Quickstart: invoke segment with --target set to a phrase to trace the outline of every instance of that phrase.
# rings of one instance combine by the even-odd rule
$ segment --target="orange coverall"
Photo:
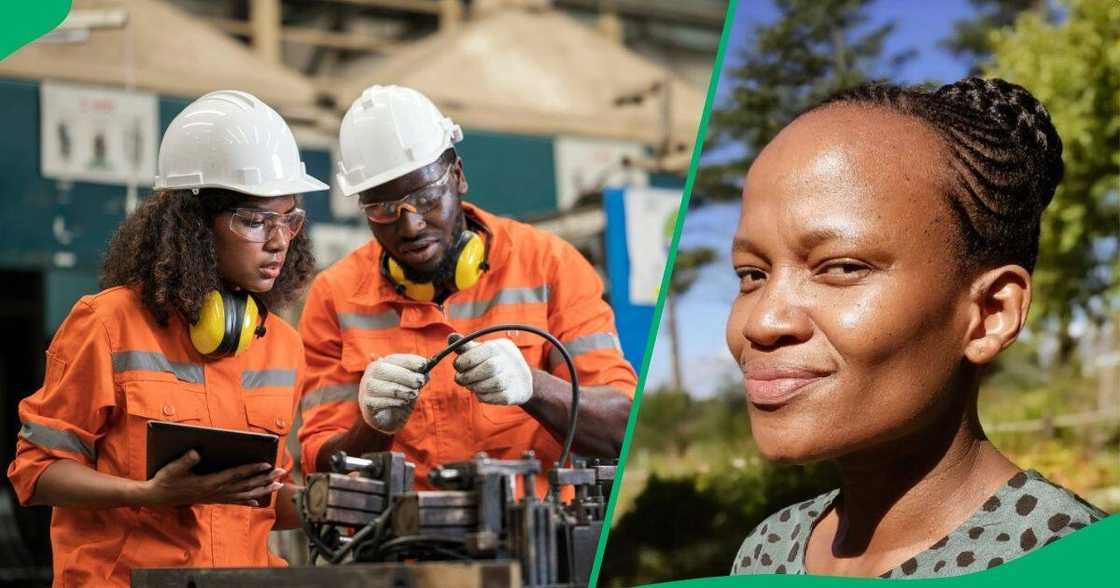
[[[306,350],[307,372],[301,405],[303,423],[299,430],[303,472],[313,472],[323,442],[363,421],[357,402],[358,383],[370,359],[395,353],[410,353],[430,357],[446,346],[450,333],[465,334],[486,326],[505,323],[521,323],[543,328],[561,340],[573,355],[581,386],[610,386],[632,398],[636,382],[635,372],[622,356],[611,308],[603,301],[601,279],[592,267],[571,245],[557,237],[524,224],[495,216],[464,202],[464,211],[486,229],[489,269],[475,286],[451,295],[441,304],[413,301],[398,293],[378,269],[382,250],[375,238],[317,276],[311,287],[299,326]],[[453,356],[435,366],[406,425],[394,435],[392,447],[416,465],[417,488],[428,488],[427,475],[432,465],[469,459],[480,450],[497,459],[515,459],[531,448],[547,471],[559,457],[562,441],[520,407],[483,404],[470,391],[454,383]],[[482,338],[509,337],[519,348],[530,366],[569,380],[561,355],[536,334],[510,330]],[[538,496],[548,488],[545,476],[538,476]]]
[[[304,369],[302,343],[293,328],[271,313],[266,320],[267,334],[239,356],[207,362],[192,348],[187,323],[175,314],[167,327],[160,327],[132,288],[117,287],[80,299],[56,334],[48,350],[44,386],[19,403],[21,424],[16,457],[7,472],[22,505],[30,499],[40,475],[57,460],[69,459],[114,476],[143,480],[146,474],[146,425],[150,419],[278,434],[281,438],[290,430]],[[51,526],[55,586],[128,586],[132,567],[286,566],[286,562],[267,550],[267,538],[276,517],[275,498],[271,509],[209,504],[167,508],[125,507],[99,509],[55,506]],[[291,471],[292,459],[281,441],[276,465]]]

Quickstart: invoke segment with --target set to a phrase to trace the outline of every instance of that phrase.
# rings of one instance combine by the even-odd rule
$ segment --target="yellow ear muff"
[[[477,233],[466,231],[469,235],[458,256],[455,273],[455,288],[460,291],[470,288],[477,283],[483,274],[486,257],[485,245],[482,238]]]
[[[212,359],[237,355],[249,347],[254,336],[263,336],[265,329],[257,324],[262,322],[267,310],[261,308],[254,297],[244,292],[233,292],[214,290],[205,295],[201,308],[198,321],[190,326],[190,338],[196,350],[201,354]]]
[[[456,243],[457,248],[454,281],[452,285],[457,292],[469,288],[477,283],[487,268],[485,243],[481,236],[472,231],[464,230]],[[406,277],[403,267],[387,253],[383,253],[382,271],[390,280],[399,292],[414,300],[425,302],[434,300],[436,293],[436,285],[432,283],[420,283],[411,281]]]
[[[235,356],[239,354],[249,347],[256,329],[259,317],[259,311],[255,299],[251,296],[247,296],[246,299],[244,316],[241,322],[239,336],[237,346],[233,354]]]
[[[435,297],[435,286],[431,283],[419,283],[413,282],[407,279],[401,266],[391,257],[388,257],[387,262],[389,274],[395,282],[404,289],[404,294],[411,299],[424,302],[432,301]]]
[[[190,326],[190,336],[192,343],[198,352],[205,356],[215,352],[221,344],[225,336],[226,328],[225,304],[219,291],[213,290],[204,297],[198,321]]]

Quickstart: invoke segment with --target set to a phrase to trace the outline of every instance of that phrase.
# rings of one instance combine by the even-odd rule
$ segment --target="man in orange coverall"
[[[574,358],[582,393],[573,452],[586,456],[617,457],[636,383],[635,372],[622,356],[610,307],[602,299],[602,283],[592,266],[567,242],[527,225],[492,215],[460,200],[469,188],[463,166],[451,145],[462,138],[461,130],[423,95],[409,88],[372,86],[353,103],[341,125],[338,181],[346,195],[357,195],[375,238],[320,274],[313,282],[300,322],[308,367],[301,404],[303,425],[299,431],[304,472],[329,471],[329,456],[340,449],[352,455],[392,449],[416,464],[418,485],[423,488],[432,465],[468,459],[480,451],[499,459],[514,459],[531,449],[547,469],[558,459],[568,422],[571,392],[568,371],[559,353],[537,335],[520,331],[501,332],[440,363],[426,377],[419,371],[427,359],[446,347],[449,335],[507,322],[541,327],[561,340]],[[538,493],[548,486],[538,477]]]

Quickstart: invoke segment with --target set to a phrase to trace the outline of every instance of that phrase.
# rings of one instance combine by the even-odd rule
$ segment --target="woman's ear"
[[[971,317],[964,352],[965,357],[974,364],[986,364],[994,360],[997,355],[1016,340],[1025,323],[1031,300],[1031,278],[1026,269],[1017,265],[1006,265],[983,273],[973,281],[970,292]]]

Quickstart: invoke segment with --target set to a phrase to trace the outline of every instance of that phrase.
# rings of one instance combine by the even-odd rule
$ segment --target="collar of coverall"
[[[371,238],[365,247],[363,253],[367,258],[366,266],[375,269],[365,273],[362,282],[348,300],[352,303],[362,305],[374,305],[380,302],[416,302],[398,293],[391,283],[378,271],[382,249],[376,238]],[[490,268],[488,272],[500,268],[509,257],[511,250],[508,235],[503,231],[497,228],[494,222],[495,216],[470,203],[462,202],[462,209],[469,218],[482,226],[487,235],[488,243],[487,261]]]

